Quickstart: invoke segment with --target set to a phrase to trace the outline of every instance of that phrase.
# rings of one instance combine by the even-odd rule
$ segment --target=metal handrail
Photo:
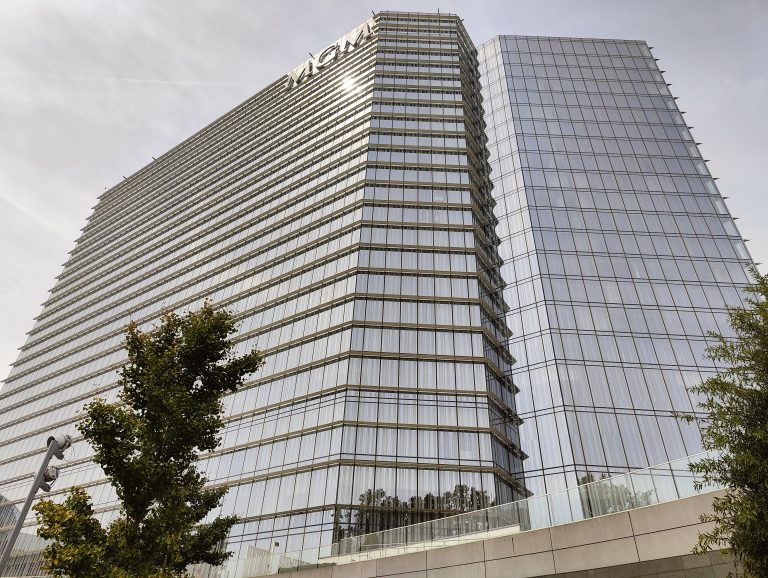
[[[647,468],[597,480],[569,489],[411,525],[343,539],[331,545],[285,553],[277,553],[252,547],[250,556],[229,560],[222,566],[196,565],[188,569],[194,578],[252,578],[271,575],[286,571],[315,568],[438,548],[564,524],[670,501],[722,489],[718,484],[703,484],[703,476],[691,472],[689,465],[703,458],[717,456],[711,452],[701,453]],[[24,552],[27,571],[39,570],[39,557],[36,565],[29,552]],[[12,576],[31,576],[19,568]]]

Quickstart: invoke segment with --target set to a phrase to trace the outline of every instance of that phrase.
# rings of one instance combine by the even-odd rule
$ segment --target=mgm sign
[[[292,88],[337,60],[339,57],[352,51],[372,36],[375,31],[375,22],[372,18],[361,25],[295,69],[287,75],[286,83],[285,85],[287,90]]]

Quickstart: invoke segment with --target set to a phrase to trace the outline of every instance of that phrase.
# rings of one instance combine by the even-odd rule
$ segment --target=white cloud
[[[759,216],[768,212],[768,196],[764,194],[762,169],[766,158],[766,61],[768,57],[768,36],[764,32],[768,4],[755,0],[739,2],[647,0],[643,2],[523,0],[474,1],[442,0],[375,2],[234,0],[224,3],[195,0],[152,1],[4,0],[0,5],[0,203],[0,244],[5,274],[0,284],[1,323],[0,366],[13,359],[44,296],[100,192],[116,183],[283,74],[369,16],[372,10],[393,9],[454,12],[460,15],[478,44],[497,34],[530,34],[646,38],[654,49],[708,157],[733,210],[758,260],[768,261],[768,237]]]

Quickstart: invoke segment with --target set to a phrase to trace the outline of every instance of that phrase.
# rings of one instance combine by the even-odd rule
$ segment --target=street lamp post
[[[25,502],[21,510],[14,526],[8,538],[0,560],[0,577],[3,576],[13,548],[38,489],[42,489],[48,493],[58,476],[59,469],[55,466],[48,466],[51,459],[54,455],[59,459],[64,459],[63,451],[70,447],[72,443],[71,435],[56,435],[48,438],[46,454]]]

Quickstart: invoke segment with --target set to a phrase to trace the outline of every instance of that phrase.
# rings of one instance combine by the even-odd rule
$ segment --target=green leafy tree
[[[216,449],[223,422],[222,397],[242,385],[244,377],[262,365],[261,353],[254,351],[238,357],[231,339],[236,327],[233,315],[206,304],[199,310],[180,316],[173,313],[164,314],[159,326],[145,333],[134,323],[128,325],[125,345],[129,362],[121,369],[119,402],[111,404],[99,399],[88,404],[77,428],[94,449],[94,461],[100,466],[115,489],[122,506],[118,517],[106,528],[94,517],[94,507],[85,491],[75,487],[61,505],[45,499],[36,505],[40,536],[52,542],[44,550],[44,570],[53,575],[73,578],[184,577],[188,565],[197,563],[222,564],[229,554],[220,547],[238,517],[230,516],[203,523],[208,513],[219,505],[227,487],[205,488],[207,480],[194,465],[199,452]]]
[[[702,553],[719,546],[724,553],[732,556],[746,575],[768,577],[768,277],[752,268],[751,273],[755,281],[747,290],[746,306],[729,308],[729,320],[735,336],[730,338],[714,333],[710,334],[717,342],[707,350],[707,356],[724,368],[718,373],[690,390],[703,398],[699,406],[707,415],[702,428],[703,448],[715,451],[716,457],[708,457],[691,465],[691,471],[702,474],[704,484],[713,482],[727,487],[725,495],[714,499],[713,513],[701,516],[702,521],[715,523],[711,530],[701,533],[695,552]],[[696,418],[692,415],[683,415],[688,422]]]

